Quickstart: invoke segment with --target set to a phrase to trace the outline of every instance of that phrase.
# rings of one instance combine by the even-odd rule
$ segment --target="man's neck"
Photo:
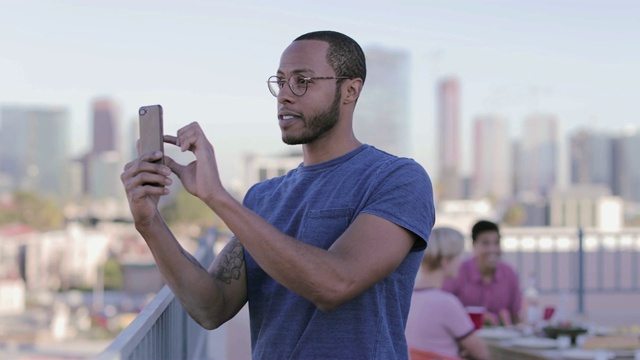
[[[307,166],[319,164],[333,159],[348,153],[356,149],[363,144],[352,135],[350,138],[339,141],[331,141],[331,139],[320,139],[308,144],[303,144],[302,148],[303,150],[303,157],[304,165]]]

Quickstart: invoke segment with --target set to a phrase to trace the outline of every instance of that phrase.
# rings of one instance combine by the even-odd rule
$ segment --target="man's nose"
[[[278,93],[277,99],[279,103],[289,103],[293,102],[296,97],[297,99],[297,97],[292,91],[287,82],[280,90]]]

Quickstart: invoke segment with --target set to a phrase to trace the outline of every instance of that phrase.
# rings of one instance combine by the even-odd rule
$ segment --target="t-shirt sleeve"
[[[447,313],[442,317],[448,319],[445,324],[447,331],[451,334],[453,338],[458,339],[462,338],[469,334],[474,330],[474,326],[466,310],[460,301],[454,296],[449,294],[450,300],[446,302],[447,306],[442,309]]]
[[[420,239],[414,246],[413,251],[424,250],[435,221],[435,214],[432,185],[429,176],[423,168],[413,160],[405,158],[399,158],[381,167],[377,174],[378,182],[362,212],[382,217],[416,234]]]

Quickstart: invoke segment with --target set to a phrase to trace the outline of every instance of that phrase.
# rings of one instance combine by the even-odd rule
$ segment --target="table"
[[[490,354],[492,360],[560,360],[562,359],[560,350],[554,349],[538,349],[524,348],[513,346],[509,340],[504,341],[487,341]]]
[[[512,344],[512,340],[507,340],[497,341],[485,339],[489,349],[490,355],[492,360],[566,360],[567,358],[562,354],[568,350],[554,349],[541,349],[517,347]],[[614,360],[633,360],[634,358],[632,352],[624,352],[615,357]]]

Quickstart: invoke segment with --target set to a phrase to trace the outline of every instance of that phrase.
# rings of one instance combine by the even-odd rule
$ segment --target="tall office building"
[[[411,156],[411,143],[409,134],[410,118],[410,60],[407,52],[378,48],[367,49],[367,75],[363,89],[362,95],[358,100],[354,117],[354,131],[359,139],[380,149],[401,156]]]
[[[118,118],[118,109],[116,103],[109,99],[101,98],[94,101],[92,105],[93,112],[92,125],[93,141],[91,149],[85,156],[80,159],[83,169],[83,193],[93,199],[99,199],[112,198],[121,196],[122,192],[120,188],[114,185],[118,181],[118,171],[114,172],[113,169],[121,168],[122,156],[119,145]]]
[[[542,196],[546,196],[557,184],[558,178],[559,139],[558,120],[554,115],[549,114],[535,113],[525,119],[523,136],[520,145],[519,157],[517,160],[517,193],[523,192]]]
[[[118,138],[117,107],[115,103],[108,99],[98,99],[93,102],[93,140],[92,153],[97,154],[109,151],[118,151]]]
[[[66,201],[69,194],[69,177],[68,121],[68,113],[67,109],[57,107],[19,106],[4,106],[0,112],[2,126],[0,130],[0,170],[11,183],[10,188],[36,192],[41,195],[51,197],[61,202]]]
[[[591,185],[602,185],[612,190],[613,186],[613,141],[611,135],[601,132],[597,132],[589,130],[581,130],[572,134],[569,139],[570,145],[570,176],[572,184]]]
[[[460,86],[457,78],[450,77],[444,79],[439,82],[437,90],[437,98],[438,114],[437,119],[438,127],[437,131],[438,139],[439,178],[436,187],[436,192],[440,199],[458,199],[462,197],[462,189],[460,168],[461,162],[460,125]]]
[[[640,202],[640,162],[638,159],[640,152],[640,130],[636,129],[620,134],[614,138],[613,155],[613,194],[621,197],[627,201]]]
[[[508,121],[503,117],[498,115],[487,115],[477,117],[474,123],[473,144],[474,148],[473,157],[472,193],[473,197],[490,197],[496,200],[505,200],[511,196],[513,191],[512,182],[513,174],[512,170],[511,149],[511,143],[509,137]]]

